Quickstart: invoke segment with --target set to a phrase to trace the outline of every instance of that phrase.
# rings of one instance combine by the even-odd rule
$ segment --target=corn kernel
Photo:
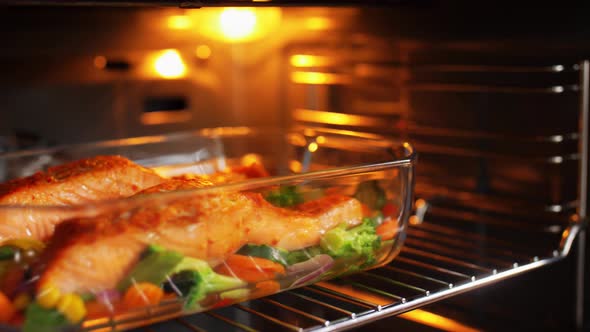
[[[45,246],[45,244],[40,241],[32,239],[12,239],[6,241],[2,243],[3,246],[8,245],[6,246],[11,246],[19,248],[23,250],[33,250],[37,252],[39,252],[43,250]]]
[[[30,303],[31,299],[29,295],[25,293],[21,293],[13,300],[13,304],[14,308],[18,311],[24,310]]]
[[[76,294],[67,294],[62,297],[57,305],[57,310],[63,314],[68,320],[70,322],[74,324],[78,323],[84,318],[86,314],[86,310],[84,302],[80,296]]]
[[[37,295],[36,299],[38,304],[43,307],[48,309],[52,308],[56,306],[61,297],[61,293],[58,288],[51,284],[47,284],[42,286]]]

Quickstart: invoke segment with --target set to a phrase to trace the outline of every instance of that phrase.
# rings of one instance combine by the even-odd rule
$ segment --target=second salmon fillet
[[[148,200],[136,208],[94,218],[70,220],[59,225],[53,238],[44,253],[37,272],[40,276],[38,286],[51,285],[66,293],[74,292],[79,293],[95,292],[114,288],[133,268],[148,245],[155,244],[188,256],[208,261],[214,267],[247,243],[278,245],[290,250],[317,244],[324,232],[343,222],[354,226],[362,221],[362,206],[356,199],[343,196],[330,196],[317,200],[313,207],[303,206],[302,210],[278,208],[265,201],[259,193],[238,193],[218,193],[196,194],[171,200]],[[207,187],[213,185],[209,181],[198,179],[174,179],[150,189],[142,194]]]
[[[71,216],[68,212],[36,209],[27,209],[22,206],[66,206],[130,196],[141,190],[161,183],[163,179],[153,171],[138,165],[120,156],[98,156],[50,168],[44,172],[39,172],[31,176],[10,181],[0,185],[0,232],[0,243],[8,239],[21,238],[30,238],[38,240],[46,240],[52,235],[56,224]],[[15,209],[6,206],[21,206]]]

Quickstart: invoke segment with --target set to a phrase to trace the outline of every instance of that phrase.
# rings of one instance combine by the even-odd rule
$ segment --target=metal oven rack
[[[204,313],[172,320],[135,331],[255,331],[259,330],[286,331],[328,331],[348,329],[377,319],[402,313],[448,297],[496,282],[559,260],[567,256],[580,225],[575,224],[567,230],[559,248],[550,246],[556,244],[562,234],[558,231],[540,236],[534,246],[529,243],[525,246],[514,243],[513,238],[520,236],[527,236],[543,230],[514,229],[507,220],[491,220],[484,224],[493,225],[497,221],[501,224],[493,227],[500,235],[485,239],[487,245],[478,253],[473,243],[478,235],[450,225],[454,223],[473,226],[470,220],[453,219],[447,225],[426,221],[410,228],[404,249],[394,262],[381,268],[333,281],[325,282],[264,298]]]
[[[569,92],[578,93],[580,101],[579,132],[554,139],[558,141],[570,139],[579,143],[576,154],[544,158],[543,163],[560,164],[568,159],[577,165],[579,184],[577,200],[554,204],[523,203],[517,199],[496,199],[460,189],[442,188],[427,181],[419,182],[416,187],[418,215],[412,218],[406,241],[400,255],[389,265],[340,279],[329,281],[232,306],[156,324],[136,331],[201,331],[234,330],[255,331],[259,330],[316,331],[344,330],[365,324],[381,318],[400,314],[446,298],[503,280],[563,259],[568,255],[576,238],[581,249],[585,245],[584,226],[586,218],[588,141],[588,86],[590,67],[588,60],[569,68],[580,73],[580,84],[567,87]],[[500,93],[538,93],[561,94],[567,90],[553,87],[545,89],[513,90],[502,88]],[[487,67],[495,71],[514,72],[522,69],[507,67]],[[562,70],[565,66],[547,66],[531,70]],[[458,87],[423,86],[427,89],[454,89]],[[583,273],[578,275],[578,287],[583,287]],[[487,153],[484,158],[500,158],[507,157]],[[363,115],[353,115],[355,120],[362,125]],[[419,150],[429,151],[429,146],[417,144]],[[421,217],[427,207],[428,212],[423,221]],[[483,88],[471,86],[470,92]],[[585,258],[580,254],[579,265]]]

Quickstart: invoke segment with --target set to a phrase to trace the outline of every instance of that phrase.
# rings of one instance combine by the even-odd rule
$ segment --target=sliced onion
[[[300,286],[309,282],[317,278],[330,269],[333,265],[334,261],[332,257],[328,255],[324,254],[320,254],[315,256],[309,260],[291,265],[286,270],[287,276],[296,279],[291,285],[291,287],[295,287]]]

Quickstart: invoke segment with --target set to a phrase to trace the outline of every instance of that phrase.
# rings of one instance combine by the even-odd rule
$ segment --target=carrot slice
[[[389,217],[393,217],[397,215],[398,213],[398,208],[395,204],[391,203],[387,203],[383,206],[382,211],[383,215],[385,218]]]
[[[137,308],[150,305],[155,305],[159,303],[164,295],[163,290],[159,287],[153,284],[146,282],[141,283],[133,284],[127,290],[123,298],[123,302],[126,308]]]
[[[270,260],[262,258],[235,254],[228,257],[225,262],[217,267],[216,272],[222,274],[239,278],[247,282],[251,282],[253,283],[261,281],[274,279],[277,274],[284,274],[285,270],[283,266]]]
[[[4,293],[0,292],[0,322],[5,323],[9,322],[15,313],[15,310],[13,305],[10,300]]]
[[[385,222],[380,225],[376,228],[376,234],[381,237],[381,240],[384,241],[393,239],[397,232],[398,226],[397,220],[393,220],[391,221]]]
[[[252,297],[261,297],[272,294],[277,293],[280,289],[280,283],[274,280],[267,280],[257,283],[255,288],[252,293]]]
[[[219,301],[212,305],[210,309],[213,309],[222,307],[230,305],[234,302],[233,301],[229,299],[223,299]]]
[[[361,203],[362,215],[365,217],[371,217],[373,215],[373,211],[368,205],[364,204]]]

